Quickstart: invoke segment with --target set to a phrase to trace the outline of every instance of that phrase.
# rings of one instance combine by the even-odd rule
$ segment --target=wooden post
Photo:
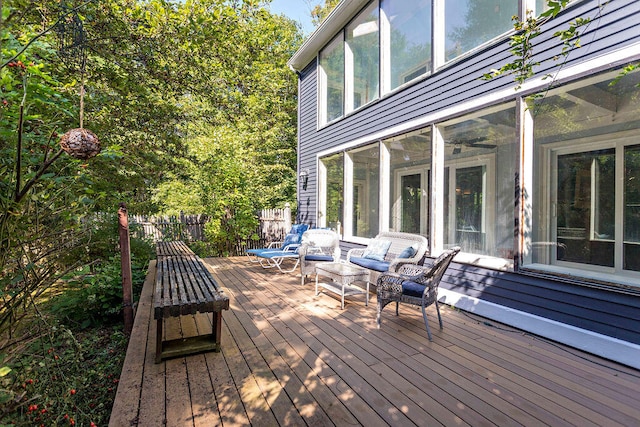
[[[132,278],[130,252],[130,246],[127,207],[124,203],[121,203],[118,211],[119,233],[120,246],[123,295],[124,323],[124,331],[127,335],[131,334],[133,323],[132,288]]]

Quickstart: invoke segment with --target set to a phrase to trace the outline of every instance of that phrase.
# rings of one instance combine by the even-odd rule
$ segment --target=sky
[[[271,12],[275,14],[283,14],[289,18],[299,23],[301,26],[305,36],[307,36],[313,31],[314,27],[312,23],[310,14],[311,10],[316,4],[323,3],[321,0],[272,0],[270,7]]]

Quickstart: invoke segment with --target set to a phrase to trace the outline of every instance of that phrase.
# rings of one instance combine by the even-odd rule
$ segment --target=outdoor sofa
[[[423,236],[416,234],[400,232],[381,232],[376,237],[371,240],[366,248],[358,248],[350,249],[347,254],[347,262],[351,264],[356,265],[369,271],[369,283],[376,284],[380,275],[388,271],[395,272],[402,264],[418,264],[428,252],[428,240]]]

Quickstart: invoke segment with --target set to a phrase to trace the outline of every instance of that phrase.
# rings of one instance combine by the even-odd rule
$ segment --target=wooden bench
[[[178,241],[160,242],[156,243],[157,261],[157,267],[154,294],[154,318],[157,322],[156,351],[155,363],[160,363],[162,359],[207,351],[220,351],[220,340],[221,332],[222,310],[229,310],[229,299],[218,286],[211,274],[206,268],[199,257],[194,254],[184,242]],[[192,337],[163,341],[163,321],[167,318],[194,314],[196,313],[213,313],[212,320],[212,335],[201,335]]]

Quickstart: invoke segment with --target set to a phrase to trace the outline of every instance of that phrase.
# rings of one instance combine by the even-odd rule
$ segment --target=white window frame
[[[430,169],[427,165],[417,165],[396,170],[394,174],[394,200],[389,208],[394,212],[392,216],[393,222],[392,226],[395,231],[400,231],[401,221],[403,212],[401,196],[402,190],[402,176],[420,175],[421,198],[420,205],[420,234],[424,235],[428,235],[429,224],[427,220],[429,205],[429,189],[427,188]]]
[[[456,170],[480,166],[484,167],[483,181],[482,185],[483,197],[481,227],[481,232],[485,233],[485,248],[490,250],[495,244],[495,236],[493,232],[488,232],[487,228],[487,224],[495,224],[495,219],[496,215],[495,210],[495,154],[491,153],[473,157],[468,159],[452,159],[445,161],[444,168],[448,168],[449,176],[449,186],[448,191],[449,197],[448,240],[450,242],[456,242],[456,224]],[[469,253],[469,257],[486,256],[481,254]]]
[[[554,221],[556,217],[554,212],[557,201],[557,162],[558,156],[608,149],[614,149],[616,166],[615,175],[616,182],[624,182],[624,151],[627,146],[637,145],[637,131],[622,131],[612,136],[611,134],[563,141],[547,144],[543,148],[543,164],[540,171],[542,177],[549,177],[544,187],[542,199],[543,203],[542,207],[546,222],[547,238],[549,242],[557,242],[557,226]],[[526,268],[566,272],[570,269],[580,269],[582,276],[594,279],[603,279],[602,275],[607,276],[607,281],[611,281],[611,275],[622,277],[640,278],[640,272],[623,269],[624,241],[623,219],[624,215],[624,188],[616,192],[615,201],[615,221],[617,225],[615,230],[614,245],[614,267],[607,267],[590,264],[557,260],[557,249],[552,245],[546,256],[546,264],[535,264],[525,265]]]

